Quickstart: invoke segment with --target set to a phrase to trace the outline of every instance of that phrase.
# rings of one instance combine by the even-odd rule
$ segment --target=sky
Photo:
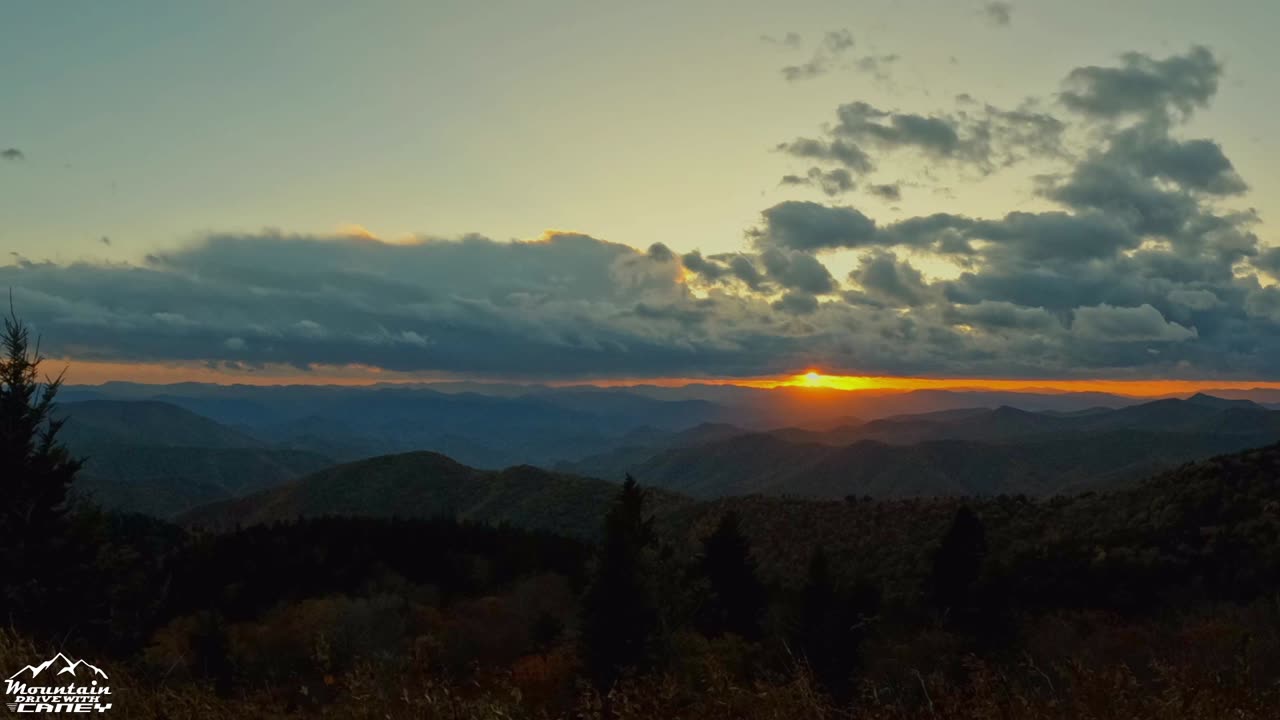
[[[1280,251],[1274,250],[1280,170],[1271,34],[1280,11],[1270,2],[869,2],[422,2],[0,3],[5,25],[0,51],[0,285],[73,379],[248,379],[291,381],[458,378],[612,382],[621,379],[732,379],[826,375],[984,380],[1280,382]]]

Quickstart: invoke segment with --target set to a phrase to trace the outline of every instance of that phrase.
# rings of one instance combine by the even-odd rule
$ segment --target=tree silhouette
[[[651,548],[655,541],[651,519],[644,516],[645,493],[629,474],[604,520],[603,535],[597,554],[594,570],[583,599],[582,614],[582,650],[588,673],[598,688],[609,689],[625,669],[646,666],[659,617],[652,591],[652,567]]]
[[[49,582],[67,568],[57,569],[60,558],[56,557],[65,539],[68,490],[81,466],[56,439],[64,421],[54,418],[55,400],[63,376],[40,382],[38,372],[43,358],[31,344],[29,328],[11,311],[0,339],[4,354],[0,359],[0,498],[0,576],[4,583],[4,599],[9,621],[32,622],[53,611],[45,601],[53,594]]]
[[[934,556],[932,571],[928,581],[927,593],[934,608],[945,614],[966,613],[972,608],[975,590],[987,548],[984,527],[981,521],[971,509],[964,505],[957,512],[951,526]]]
[[[807,578],[799,604],[800,616],[795,638],[800,651],[820,684],[836,696],[845,697],[851,686],[849,680],[859,661],[859,653],[869,620],[879,609],[880,593],[872,587],[859,583],[848,592],[842,592],[832,578],[826,553],[818,546],[811,557]]]
[[[749,543],[741,529],[739,516],[732,511],[722,516],[715,531],[702,540],[702,555],[698,565],[710,585],[710,600],[699,617],[702,632],[711,635],[729,632],[750,640],[758,639],[760,635],[760,617],[766,602],[765,588],[757,577],[755,563],[751,555]]]

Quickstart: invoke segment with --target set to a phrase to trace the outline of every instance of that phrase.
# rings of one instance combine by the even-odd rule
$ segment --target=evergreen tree
[[[945,614],[966,614],[972,609],[976,585],[980,575],[986,551],[985,529],[981,521],[971,509],[966,506],[958,509],[952,524],[935,554],[927,591],[930,601],[934,608]]]
[[[854,586],[850,592],[842,592],[831,576],[826,554],[820,546],[812,554],[799,608],[801,615],[794,640],[818,682],[834,695],[847,700],[851,677],[859,662],[859,654],[868,624],[879,608],[880,594],[873,588],[860,583]]]
[[[606,690],[614,684],[622,672],[629,668],[642,668],[647,664],[659,617],[652,591],[652,566],[651,549],[655,541],[651,519],[644,516],[645,493],[629,474],[604,521],[603,533],[592,575],[583,599],[582,612],[582,651],[587,671],[599,689]]]
[[[0,498],[0,579],[3,584],[4,621],[35,624],[55,611],[49,603],[56,595],[50,583],[69,568],[57,566],[65,560],[67,495],[69,487],[81,466],[58,441],[57,436],[65,420],[54,419],[55,398],[63,380],[61,375],[41,383],[37,372],[42,361],[38,348],[32,348],[29,329],[11,311],[0,337],[4,357],[0,357]]]
[[[750,640],[758,639],[760,635],[760,618],[766,603],[766,592],[757,575],[748,540],[742,532],[738,515],[732,511],[722,516],[716,530],[702,540],[702,555],[698,566],[710,585],[710,600],[699,617],[702,632],[711,635],[729,632]]]

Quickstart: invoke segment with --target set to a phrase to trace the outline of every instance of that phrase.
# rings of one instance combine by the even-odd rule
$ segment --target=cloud
[[[842,140],[824,140],[808,138],[799,138],[793,141],[779,144],[775,149],[799,158],[829,161],[836,163],[854,172],[861,173],[870,172],[874,167],[869,155],[856,145]]]
[[[866,246],[872,244],[876,236],[876,225],[873,220],[852,207],[833,207],[811,202],[785,201],[762,211],[762,225],[748,232],[759,246],[808,251]]]
[[[1197,45],[1184,54],[1155,59],[1144,53],[1132,52],[1121,55],[1121,67],[1086,66],[1074,69],[1067,77],[1059,97],[1066,107],[1080,114],[1098,119],[1151,118],[1166,120],[1186,119],[1195,109],[1206,107],[1217,90],[1223,66],[1208,48]]]
[[[935,157],[949,157],[961,152],[971,152],[967,142],[961,140],[959,125],[955,120],[942,116],[927,116],[911,113],[900,113],[881,110],[865,102],[857,101],[840,106],[837,110],[838,124],[833,133],[857,142],[871,142],[887,148],[904,147],[913,147]]]
[[[900,201],[902,196],[900,183],[890,183],[888,184],[870,184],[866,186],[866,190],[873,195],[887,201]]]
[[[1168,136],[1168,128],[1161,124],[1143,124],[1113,135],[1103,158],[1134,168],[1141,176],[1173,183],[1187,190],[1217,195],[1236,195],[1244,193],[1248,188],[1217,142],[1207,139],[1178,140]]]
[[[1013,7],[1009,2],[990,2],[982,7],[982,13],[987,22],[993,26],[1002,27],[1006,27],[1011,24]]]
[[[814,295],[801,291],[792,291],[785,294],[770,305],[773,309],[795,315],[805,315],[817,312],[819,305],[818,300]]]
[[[1067,124],[1029,102],[1011,111],[988,104],[954,113],[942,112],[926,114],[881,109],[862,100],[841,104],[836,110],[836,123],[826,129],[823,137],[803,137],[777,145],[776,149],[796,157],[838,164],[862,176],[873,172],[877,164],[871,153],[913,152],[925,158],[987,174],[1030,158],[1060,158],[1066,155],[1062,143]]]
[[[854,62],[853,67],[859,71],[873,76],[878,81],[885,82],[890,80],[890,68],[902,58],[897,54],[883,54],[881,55],[869,55],[861,57]]]
[[[905,261],[901,261],[892,252],[876,251],[862,258],[858,267],[850,273],[850,279],[857,283],[869,297],[893,307],[923,305],[931,291],[921,272]]]
[[[0,160],[13,161],[19,161],[25,159],[25,155],[21,150],[11,147],[0,151]]]
[[[798,32],[790,31],[779,37],[765,34],[761,36],[760,40],[765,43],[779,46],[788,49],[797,49],[801,47],[803,43],[803,38]]]
[[[793,82],[815,78],[830,72],[848,51],[854,47],[854,40],[851,33],[846,29],[827,32],[811,59],[805,63],[783,67],[780,72],[787,81]]]
[[[836,283],[825,266],[813,256],[799,251],[786,251],[775,248],[769,248],[760,255],[769,278],[788,290],[796,290],[816,295],[828,293],[836,289]]]
[[[833,197],[855,190],[856,184],[851,173],[843,168],[837,168],[827,171],[817,167],[811,167],[804,176],[794,175],[785,175],[780,182],[785,185],[818,187],[826,196]]]
[[[1076,309],[1071,329],[1074,334],[1087,340],[1126,341],[1177,342],[1196,338],[1196,331],[1165,320],[1164,316],[1153,306],[1146,304],[1136,307],[1114,307],[1104,304],[1092,307],[1083,307]]]
[[[908,247],[929,250],[938,254],[963,255],[972,254],[974,240],[988,243],[984,255],[993,260],[1033,262],[1061,259],[1073,260],[1110,257],[1139,246],[1142,240],[1122,221],[1101,213],[1073,214],[1057,211],[1039,213],[1013,212],[1000,219],[981,219],[945,214],[912,218],[881,227],[859,210],[845,206],[827,206],[811,202],[787,201],[762,211],[762,224],[748,232],[758,246],[814,252],[829,250],[870,247]]]

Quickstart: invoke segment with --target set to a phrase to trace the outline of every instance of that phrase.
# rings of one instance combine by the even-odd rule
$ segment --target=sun
[[[806,385],[816,387],[822,386],[824,383],[824,376],[819,372],[811,370],[804,374],[803,378]]]

